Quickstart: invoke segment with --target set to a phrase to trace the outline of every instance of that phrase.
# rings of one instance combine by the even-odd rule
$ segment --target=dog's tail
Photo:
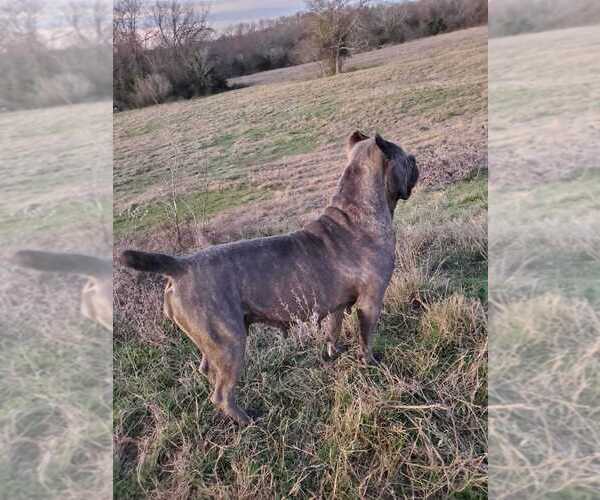
[[[175,276],[185,271],[185,266],[184,261],[180,258],[158,253],[152,253],[130,250],[125,250],[120,257],[120,261],[122,265],[141,271],[157,273],[169,276]]]
[[[109,260],[86,255],[28,250],[20,250],[11,259],[13,263],[22,267],[30,268],[42,271],[78,274],[88,276],[93,276],[108,275],[112,274],[112,262]]]

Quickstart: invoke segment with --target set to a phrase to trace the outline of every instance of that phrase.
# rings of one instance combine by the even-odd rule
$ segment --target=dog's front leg
[[[324,330],[325,330],[327,341],[327,352],[329,359],[331,359],[342,351],[341,350],[338,345],[338,338],[342,325],[344,312],[341,310],[329,314],[325,320]]]
[[[377,364],[372,352],[372,336],[376,329],[380,314],[382,305],[382,300],[363,300],[357,306],[357,314],[359,322],[359,360],[366,365]]]

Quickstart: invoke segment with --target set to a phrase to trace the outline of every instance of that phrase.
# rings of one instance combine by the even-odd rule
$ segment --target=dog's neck
[[[396,203],[387,196],[385,178],[383,168],[360,162],[354,158],[345,169],[339,182],[337,191],[331,201],[329,206],[340,210],[347,214],[352,222],[362,226],[374,228],[382,226],[386,229],[391,225],[393,213]]]
[[[386,183],[385,191],[385,195],[388,208],[390,213],[390,217],[393,219],[396,207],[398,202],[398,198],[391,194],[389,191]]]

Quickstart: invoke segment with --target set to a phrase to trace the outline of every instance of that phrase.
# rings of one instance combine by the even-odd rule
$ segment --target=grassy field
[[[370,54],[376,66],[334,77],[305,81],[280,81],[225,93],[205,99],[168,104],[116,115],[114,133],[115,159],[115,232],[120,237],[172,222],[172,199],[178,200],[180,216],[188,220],[205,212],[211,215],[229,206],[227,224],[257,225],[246,222],[248,201],[260,200],[265,211],[279,213],[286,221],[297,225],[321,208],[334,189],[344,161],[343,142],[353,130],[377,131],[402,145],[419,158],[423,186],[437,186],[459,179],[472,169],[486,165],[487,75],[487,32],[483,27],[436,37],[436,44],[424,39],[405,45],[412,50],[395,51],[384,65],[378,51]],[[253,211],[258,217],[264,223],[263,214]]]
[[[489,155],[502,167],[491,170],[492,188],[527,186],[572,178],[587,169],[597,169],[600,102],[600,90],[597,85],[598,69],[595,47],[600,41],[597,25],[491,40],[490,45],[490,93],[489,97],[490,129]]]
[[[59,245],[64,240],[68,246],[73,240],[65,235],[97,230],[110,225],[112,213],[112,172],[110,168],[112,158],[110,129],[106,119],[110,102],[98,103],[37,110],[6,113],[0,114],[0,124],[3,128],[2,145],[2,196],[0,200],[0,230],[4,243],[14,247],[41,242],[47,235]],[[111,244],[99,241],[99,248],[89,248],[90,253],[105,252]]]
[[[115,270],[114,397],[114,498],[287,498],[291,496],[321,498],[485,498],[487,489],[487,346],[486,323],[487,297],[486,29],[476,29],[412,43],[392,57],[361,55],[368,68],[329,78],[297,81],[295,74],[216,96],[117,114],[115,118],[115,211],[116,251],[130,246],[183,253],[207,244],[245,237],[280,233],[298,227],[323,209],[344,166],[343,142],[352,130],[378,131],[416,155],[423,181],[411,199],[397,207],[397,268],[389,288],[374,347],[384,357],[381,367],[363,369],[356,363],[356,317],[345,318],[344,335],[349,351],[332,363],[323,361],[324,341],[317,325],[298,324],[286,340],[269,328],[253,327],[249,340],[248,359],[239,390],[241,404],[262,414],[257,423],[241,430],[214,410],[209,400],[209,386],[198,370],[199,352],[162,314],[162,279]]]
[[[111,461],[112,343],[109,333],[82,317],[79,310],[81,289],[86,279],[75,276],[62,276],[16,268],[7,261],[14,252],[23,248],[78,252],[107,257],[113,249],[110,226],[112,214],[111,102],[0,114],[0,127],[5,133],[2,137],[0,216],[0,236],[2,243],[0,274],[0,321],[2,362],[0,368],[0,447],[3,451],[0,461],[1,498],[21,499],[109,498],[111,491]]]
[[[489,425],[490,494],[497,498],[597,498],[600,490],[600,468],[598,464],[600,386],[597,367],[600,353],[600,277],[599,254],[600,144],[597,139],[600,121],[597,50],[600,39],[600,30],[595,26],[491,40],[489,55],[490,79],[490,118],[489,141],[490,182],[489,237],[490,265],[490,324]]]
[[[129,292],[132,303],[150,304],[152,308],[117,315],[115,350],[115,494],[117,498],[141,498],[151,495],[166,498],[219,497],[319,497],[442,496],[460,492],[466,498],[484,497],[486,481],[486,353],[485,306],[487,295],[486,235],[487,177],[478,177],[438,192],[418,193],[412,201],[398,209],[398,267],[388,294],[374,349],[383,354],[383,367],[364,370],[356,361],[356,320],[352,315],[346,319],[345,342],[352,348],[332,365],[323,361],[324,340],[316,325],[300,325],[286,341],[270,329],[254,328],[249,340],[248,360],[240,391],[241,404],[259,411],[263,415],[256,425],[241,430],[215,411],[209,400],[210,386],[198,370],[198,350],[169,323],[160,318],[160,283],[145,278],[144,290]],[[133,278],[121,277],[115,287],[120,296],[137,286]],[[150,301],[145,294],[157,296]]]

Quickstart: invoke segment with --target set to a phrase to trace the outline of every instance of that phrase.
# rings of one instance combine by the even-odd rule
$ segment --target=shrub
[[[162,74],[153,73],[141,78],[136,78],[134,86],[134,101],[137,106],[141,107],[153,104],[158,104],[163,102],[170,96],[173,89],[170,81]]]

